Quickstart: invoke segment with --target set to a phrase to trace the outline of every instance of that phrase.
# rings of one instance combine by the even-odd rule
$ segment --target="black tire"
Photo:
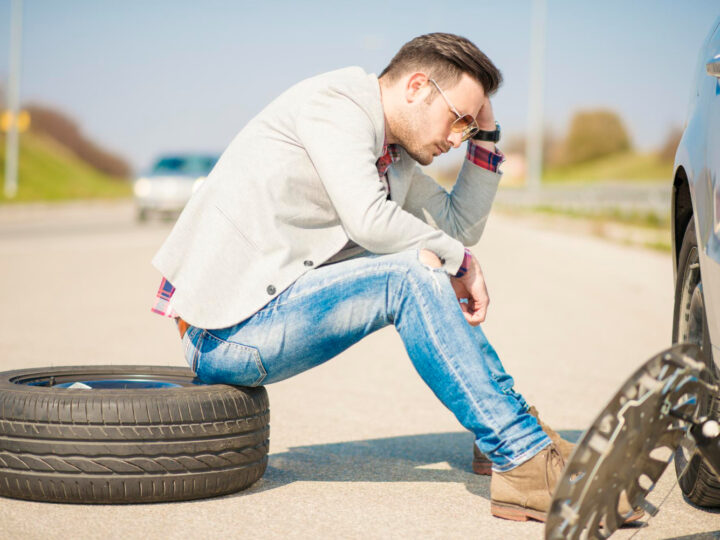
[[[62,503],[142,503],[187,500],[224,495],[247,488],[261,477],[266,469],[269,444],[269,404],[265,387],[250,388],[202,384],[189,369],[169,367],[121,366],[85,366],[27,369],[0,373],[0,496]],[[177,386],[164,388],[140,388],[137,380],[166,381]],[[61,388],[74,381],[115,388]],[[108,381],[113,379],[132,382],[120,385]]]
[[[703,360],[708,366],[712,378],[718,380],[718,371],[713,362],[707,320],[703,302],[697,303],[702,300],[702,281],[700,273],[698,249],[694,221],[692,218],[685,231],[678,261],[678,271],[675,292],[673,327],[673,343],[691,342],[701,346]],[[685,497],[695,505],[703,507],[720,507],[720,480],[707,465],[697,451],[689,451],[681,445],[675,452],[675,466],[679,484]],[[716,395],[701,405],[701,413],[720,420],[720,396]],[[697,290],[698,298],[692,299]]]

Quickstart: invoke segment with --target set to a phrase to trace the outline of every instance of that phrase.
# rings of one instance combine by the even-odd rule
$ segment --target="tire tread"
[[[692,456],[688,468],[684,475],[680,478],[680,458],[683,452],[679,447],[676,451],[675,467],[679,480],[679,484],[684,495],[691,503],[703,507],[720,507],[720,480],[704,462],[699,455]],[[678,257],[678,269],[675,290],[673,321],[673,344],[679,341],[679,320],[681,316],[681,309],[682,287],[692,248],[697,248],[697,239],[695,229],[694,219],[692,216],[684,233],[682,243]],[[709,414],[715,418],[720,420],[720,396],[715,396],[709,404]],[[710,370],[715,377],[719,376],[710,357]]]

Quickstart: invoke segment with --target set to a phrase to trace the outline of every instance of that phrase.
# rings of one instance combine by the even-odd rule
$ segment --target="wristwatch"
[[[501,129],[499,123],[496,121],[495,123],[496,129],[492,131],[480,130],[472,137],[473,140],[484,141],[488,141],[497,143],[500,139]]]

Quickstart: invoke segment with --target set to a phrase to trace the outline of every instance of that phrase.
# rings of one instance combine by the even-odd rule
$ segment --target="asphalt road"
[[[376,333],[328,363],[288,381],[268,386],[271,406],[271,452],[267,474],[248,491],[222,498],[183,503],[123,506],[60,505],[0,499],[0,538],[241,538],[247,537],[334,538],[541,538],[544,530],[541,524],[508,522],[489,516],[489,478],[473,476],[470,468],[472,439],[424,385],[414,371],[393,328]],[[649,357],[670,344],[673,277],[669,255],[609,243],[569,231],[545,230],[528,222],[492,215],[483,239],[475,248],[487,278],[492,303],[485,329],[525,397],[539,408],[543,419],[570,438],[577,438],[628,375]],[[0,208],[0,369],[5,370],[29,366],[80,364],[143,364],[184,365],[174,324],[149,312],[159,278],[149,261],[171,227],[168,223],[134,224],[132,207],[126,203]],[[619,531],[613,538],[714,538],[720,527],[720,514],[693,508],[683,501],[671,466],[650,497],[661,511],[643,527]]]

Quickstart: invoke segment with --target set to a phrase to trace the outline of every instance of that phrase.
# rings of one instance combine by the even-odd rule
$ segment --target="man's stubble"
[[[410,157],[422,165],[427,165],[431,163],[434,157],[432,153],[422,146],[420,135],[427,127],[424,121],[425,114],[424,113],[425,106],[420,109],[411,111],[401,111],[398,115],[397,122],[392,128],[393,135],[398,140],[398,144],[403,147]]]

